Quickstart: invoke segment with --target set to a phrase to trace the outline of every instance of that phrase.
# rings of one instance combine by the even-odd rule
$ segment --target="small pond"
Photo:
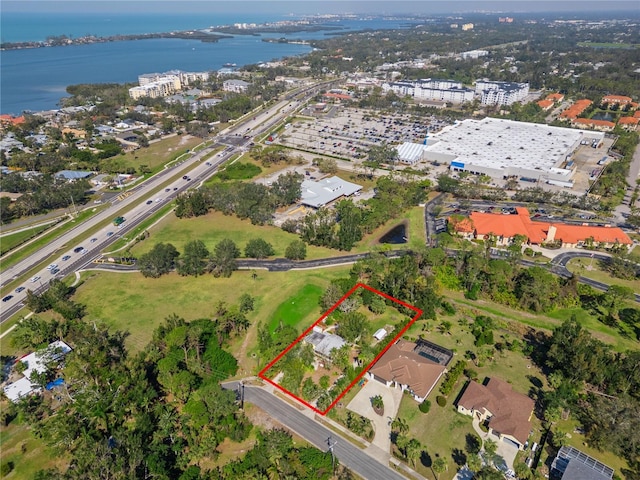
[[[611,114],[603,112],[598,112],[592,116],[592,120],[596,120],[613,121],[613,117]]]
[[[402,244],[407,243],[407,229],[405,224],[400,224],[395,227],[386,233],[379,239],[379,243],[388,244]]]

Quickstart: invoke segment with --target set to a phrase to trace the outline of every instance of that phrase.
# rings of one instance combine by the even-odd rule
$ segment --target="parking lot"
[[[439,131],[449,123],[432,116],[420,116],[407,114],[391,115],[383,115],[369,110],[337,107],[330,107],[326,113],[313,119],[303,119],[293,122],[281,134],[277,141],[284,145],[351,160],[365,160],[371,146],[378,146],[385,143],[395,145],[407,142],[422,143],[429,134]]]

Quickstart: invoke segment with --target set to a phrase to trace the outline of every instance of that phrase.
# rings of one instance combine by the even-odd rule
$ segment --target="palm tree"
[[[498,445],[495,441],[491,440],[486,440],[484,443],[484,449],[488,457],[492,458],[496,454]]]
[[[408,433],[409,429],[408,422],[407,424],[406,420],[399,417],[398,417],[392,421],[391,426],[392,430],[396,430],[399,434],[403,435],[407,433]]]
[[[439,475],[445,472],[448,468],[447,461],[443,457],[439,457],[433,462],[431,467],[434,473],[439,480]]]
[[[382,415],[384,411],[384,405],[383,400],[381,395],[377,395],[370,398],[371,404],[374,410],[377,414]]]
[[[469,454],[467,457],[467,465],[470,471],[476,472],[479,471],[482,467],[482,465],[480,457],[476,454]]]
[[[418,459],[422,451],[422,446],[418,439],[413,438],[410,439],[405,448],[406,452],[406,456],[412,466],[415,467],[416,460]]]

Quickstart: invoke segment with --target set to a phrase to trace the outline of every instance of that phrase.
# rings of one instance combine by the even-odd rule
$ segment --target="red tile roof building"
[[[596,130],[607,131],[612,131],[615,127],[615,123],[608,121],[604,120],[600,120],[585,118],[579,118],[572,120],[572,124],[578,126],[582,128],[586,127],[591,128]]]
[[[1,116],[0,114],[0,124],[4,124],[15,125],[21,124],[25,122],[25,118],[24,116],[14,117],[10,115],[6,114],[2,114]]]
[[[562,112],[560,115],[561,118],[572,120],[576,118],[593,103],[591,100],[583,99],[584,100],[579,100]]]
[[[467,415],[474,416],[481,422],[487,420],[490,433],[497,435],[500,439],[523,449],[531,430],[531,418],[535,404],[534,400],[522,394],[515,392],[507,382],[496,378],[490,378],[484,385],[471,381],[458,401],[457,406],[459,412]]]
[[[550,109],[554,104],[553,100],[545,99],[537,102],[537,104],[541,109],[546,111]]]
[[[473,225],[475,239],[485,239],[491,235],[495,236],[498,245],[509,245],[517,234],[525,236],[530,244],[539,244],[559,241],[563,247],[580,247],[589,242],[599,246],[608,247],[618,244],[631,245],[632,241],[626,233],[618,227],[603,227],[587,225],[578,225],[537,221],[532,221],[526,208],[517,206],[515,215],[508,215],[493,213],[472,212],[469,218]]]
[[[622,127],[623,129],[631,131],[635,131],[637,128],[640,121],[640,115],[637,119],[634,115],[634,117],[626,116],[628,117],[621,117],[618,121],[618,125]]]

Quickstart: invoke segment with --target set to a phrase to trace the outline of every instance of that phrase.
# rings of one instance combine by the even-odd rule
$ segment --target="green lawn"
[[[286,232],[277,227],[268,225],[262,226],[252,225],[249,220],[241,220],[234,216],[226,216],[219,212],[210,212],[209,214],[199,217],[187,219],[180,219],[170,214],[149,230],[151,234],[149,238],[130,249],[133,255],[138,256],[149,251],[156,244],[161,242],[172,243],[179,251],[183,250],[185,244],[190,241],[196,239],[202,240],[210,251],[224,238],[231,238],[243,252],[246,244],[250,239],[262,238],[273,245],[276,257],[284,257],[285,248],[294,240],[299,240],[298,235]],[[322,247],[307,246],[307,259],[322,258],[341,255],[346,253]]]
[[[196,277],[183,277],[173,273],[157,279],[145,278],[139,273],[88,272],[73,299],[87,306],[86,320],[102,322],[114,329],[130,331],[127,344],[134,352],[143,349],[150,340],[154,329],[169,315],[174,313],[188,320],[212,317],[217,302],[224,301],[230,304],[236,303],[243,292],[255,296],[255,310],[248,315],[252,325],[247,333],[234,341],[231,348],[241,363],[246,360],[248,349],[255,346],[255,323],[274,318],[285,300],[301,294],[301,285],[309,285],[308,291],[315,295],[309,306],[317,305],[317,298],[331,280],[345,275],[349,267],[337,267],[318,270],[283,272],[256,271],[257,276],[254,280],[250,271],[235,271],[230,279],[216,278],[211,275]]]
[[[280,304],[269,320],[269,329],[273,334],[279,325],[293,326],[301,332],[307,328],[317,320],[321,314],[319,304],[319,300],[325,289],[313,284],[307,284],[298,291],[294,296],[290,297]],[[308,318],[312,313],[314,318]]]
[[[367,252],[376,247],[386,249],[417,249],[425,246],[426,240],[426,236],[424,220],[424,207],[416,206],[401,214],[398,218],[390,220],[376,229],[370,234],[365,236],[354,249],[354,252]],[[379,239],[386,233],[403,222],[407,227],[407,234],[408,242],[404,244],[380,244]]]
[[[164,165],[202,142],[200,138],[183,135],[178,135],[152,144],[148,147],[139,149],[113,158],[113,161],[122,162],[125,167],[131,167],[137,170],[140,165],[147,165],[154,173],[161,170]]]
[[[45,446],[43,442],[32,434],[29,427],[15,420],[7,427],[0,427],[0,450],[2,454],[2,463],[10,461],[14,463],[14,469],[10,474],[3,478],[19,480],[26,480],[34,478],[36,472],[43,469],[54,468],[64,468],[68,461],[68,457]],[[3,404],[0,409],[6,410],[7,405]]]
[[[29,240],[30,239],[40,234],[53,226],[57,222],[53,222],[48,224],[35,227],[14,233],[10,233],[1,237],[0,242],[0,255],[3,255]]]

